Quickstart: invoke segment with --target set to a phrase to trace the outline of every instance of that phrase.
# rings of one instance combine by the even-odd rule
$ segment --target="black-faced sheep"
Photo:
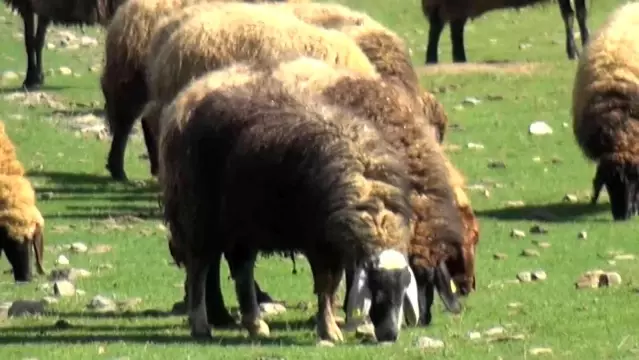
[[[237,3],[205,4],[194,5],[199,11],[186,19],[171,33],[158,29],[150,44],[150,48],[158,49],[157,53],[148,54],[148,58],[146,79],[149,101],[143,111],[142,120],[153,135],[152,138],[157,138],[157,119],[162,107],[172,99],[178,91],[192,79],[209,71],[240,61],[248,61],[267,64],[303,55],[317,58],[340,67],[345,67],[364,74],[375,74],[376,70],[363,52],[350,38],[340,31],[320,28],[301,21],[292,15],[269,7]],[[149,154],[153,173],[153,155],[156,151],[151,148]],[[165,22],[167,27],[174,27],[174,22]],[[157,47],[155,43],[163,43]]]
[[[474,279],[474,268],[465,268],[466,263],[474,264],[474,253],[464,253],[464,220],[461,215],[463,211],[456,207],[456,195],[450,183],[449,162],[432,133],[432,128],[420,114],[412,111],[414,98],[409,96],[398,87],[386,84],[383,80],[355,73],[346,69],[338,69],[313,58],[299,58],[294,61],[283,63],[273,72],[272,77],[280,82],[292,93],[320,94],[327,102],[346,108],[356,114],[372,121],[387,141],[404,154],[410,171],[412,189],[411,201],[414,214],[415,229],[411,241],[411,265],[417,277],[420,293],[428,292],[431,296],[428,301],[432,304],[432,278],[430,269],[442,269],[446,262],[455,262],[456,278],[461,280],[462,293],[468,293]],[[459,304],[447,297],[444,302],[454,312],[460,312]],[[430,305],[421,315],[422,323],[430,323]],[[440,291],[442,295],[451,286],[448,280]],[[473,259],[463,259],[464,255],[473,256]]]
[[[639,118],[639,64],[637,60],[639,55],[638,39],[635,30],[639,31],[639,4],[634,2],[621,6],[613,12],[588,43],[580,59],[575,77],[572,100],[573,131],[577,142],[583,153],[587,158],[598,163],[596,174],[593,181],[593,193],[591,202],[595,205],[604,184],[609,195],[614,220],[627,220],[635,214],[639,205],[637,197],[639,190],[639,126],[637,122]]]
[[[422,0],[422,10],[429,23],[429,30],[426,54],[426,64],[433,64],[438,62],[438,45],[441,34],[446,23],[450,22],[450,33],[452,45],[452,56],[454,62],[466,62],[466,56],[464,44],[464,28],[468,19],[474,19],[489,11],[500,9],[520,8],[548,2],[550,0],[492,0],[488,1],[476,0]],[[569,59],[575,59],[578,54],[574,38],[573,30],[575,13],[572,8],[570,0],[558,0],[562,18],[565,26],[566,46],[566,52]],[[576,13],[582,41],[582,45],[587,44],[589,33],[586,22],[587,12],[584,0],[575,0]]]
[[[117,9],[125,0],[4,0],[6,4],[18,12],[23,21],[24,41],[27,58],[27,67],[26,76],[22,86],[28,89],[34,89],[40,87],[44,82],[44,76],[42,68],[42,52],[48,27],[50,24],[79,25],[83,24],[90,25],[99,24],[106,25]],[[34,21],[37,16],[37,30]]]
[[[37,270],[39,274],[44,274],[43,261],[43,238],[44,220],[36,205],[35,192],[29,180],[24,177],[24,171],[23,167],[16,157],[14,146],[5,131],[4,123],[0,122],[0,256],[3,251],[12,266],[15,281],[31,281],[31,247],[34,250]]]
[[[175,243],[184,255],[189,285],[189,316],[192,336],[210,338],[203,298],[206,271],[213,257],[225,252],[234,278],[244,326],[253,334],[268,334],[268,326],[260,319],[253,286],[253,268],[257,252],[303,252],[310,262],[318,301],[318,333],[320,338],[335,341],[344,339],[332,316],[334,297],[346,265],[355,264],[357,269],[348,310],[369,308],[378,341],[393,341],[397,339],[404,316],[413,324],[418,316],[415,281],[406,256],[410,235],[409,181],[403,158],[392,149],[368,121],[355,117],[345,110],[323,104],[317,99],[301,100],[267,77],[260,81],[252,81],[248,75],[243,86],[234,69],[229,72],[221,70],[201,77],[185,87],[163,111],[161,122],[159,181],[163,190],[164,215]],[[230,78],[236,85],[227,87]]]

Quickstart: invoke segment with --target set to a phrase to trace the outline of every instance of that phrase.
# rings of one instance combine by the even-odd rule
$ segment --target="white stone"
[[[552,128],[546,123],[542,121],[537,121],[532,123],[529,127],[529,133],[533,135],[545,135],[552,134],[553,132]]]
[[[416,347],[420,348],[425,349],[439,348],[444,347],[444,343],[442,340],[436,339],[431,338],[426,336],[422,336],[417,339]]]
[[[70,250],[79,253],[84,253],[88,251],[88,246],[81,242],[76,242],[72,244],[71,243]]]
[[[63,255],[59,255],[57,259],[56,260],[56,265],[69,265],[70,262],[69,261],[67,257]]]
[[[55,281],[53,285],[54,294],[57,296],[63,297],[70,296],[74,295],[76,291],[75,288],[74,284],[69,281],[65,280],[61,280],[59,281]]]
[[[72,74],[72,70],[68,67],[63,67],[65,66],[61,67],[57,70],[63,75],[70,75]]]

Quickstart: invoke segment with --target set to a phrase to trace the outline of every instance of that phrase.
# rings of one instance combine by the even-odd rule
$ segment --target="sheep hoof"
[[[118,181],[127,181],[128,179],[123,169],[117,169],[117,167],[115,167],[109,164],[108,163],[105,167],[110,173],[113,180]]]
[[[199,340],[212,340],[211,329],[209,326],[207,321],[202,322],[198,319],[194,319],[196,320],[190,321],[191,335],[194,339]]]
[[[250,336],[255,337],[267,337],[270,335],[270,331],[269,327],[266,323],[266,322],[260,319],[256,322],[250,324],[246,324],[245,326],[249,332]]]
[[[34,76],[27,76],[22,85],[23,89],[30,91],[36,90],[40,88],[43,85],[44,81],[44,77],[41,73],[40,75]]]
[[[318,325],[318,334],[321,340],[326,340],[330,341],[334,343],[343,342],[344,340],[342,333],[340,329],[336,323],[330,324],[325,330],[320,322]]]

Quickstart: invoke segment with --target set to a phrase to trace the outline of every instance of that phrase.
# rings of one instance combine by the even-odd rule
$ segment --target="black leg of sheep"
[[[569,59],[576,59],[578,55],[578,51],[577,51],[573,33],[574,29],[574,12],[571,5],[570,0],[559,0],[559,4],[561,13],[564,23],[565,27],[566,41],[566,52]]]
[[[3,249],[7,259],[12,266],[14,279],[17,282],[27,282],[31,281],[32,277],[30,262],[30,243],[26,242],[18,242],[10,238],[6,230],[2,229],[0,232],[0,255]]]
[[[452,52],[453,62],[460,63],[466,62],[465,46],[464,41],[464,31],[467,18],[451,20],[450,25],[450,31],[452,47]]]
[[[585,46],[589,39],[589,31],[587,27],[586,21],[587,17],[587,11],[586,7],[585,0],[575,0],[576,15],[580,31],[581,38],[582,42],[582,46]]]
[[[27,57],[27,63],[26,76],[23,82],[23,87],[28,90],[33,90],[39,88],[43,83],[43,74],[37,63],[36,54],[35,21],[35,14],[28,4],[18,9],[23,21],[24,33],[23,31],[25,49]]]
[[[51,22],[49,18],[42,16],[38,16],[38,23],[36,32],[35,37],[35,49],[36,71],[38,81],[40,86],[44,83],[44,75],[42,65],[42,53],[44,46],[47,31],[49,26]]]
[[[437,8],[433,9],[424,9],[424,11],[427,15],[429,23],[429,31],[427,48],[426,55],[426,64],[436,64],[438,61],[438,48],[440,37],[445,25],[444,21],[440,18],[439,12]]]

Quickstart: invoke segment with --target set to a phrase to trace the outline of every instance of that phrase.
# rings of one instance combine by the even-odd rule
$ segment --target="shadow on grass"
[[[479,210],[474,213],[478,216],[483,217],[494,218],[500,220],[509,220],[513,221],[520,220],[530,220],[561,223],[562,222],[571,222],[579,220],[583,217],[607,211],[609,211],[609,203],[600,203],[593,205],[586,203],[562,203],[539,205],[530,205],[518,207],[507,207],[498,209],[486,210]],[[609,221],[602,219],[590,219],[587,221]]]
[[[68,89],[71,87],[67,86],[60,86],[54,85],[56,86],[48,85],[43,85],[40,89],[34,90],[30,92],[43,91],[58,91]],[[24,92],[25,90],[20,84],[19,86],[13,87],[4,87],[0,88],[0,94],[7,94],[17,92]]]
[[[132,216],[143,220],[160,219],[162,214],[161,209],[154,201],[152,205],[121,205],[117,204],[112,206],[97,206],[93,205],[81,206],[66,206],[67,211],[59,213],[46,214],[47,218],[64,219],[75,219],[94,220],[98,221],[113,218]],[[145,200],[139,198],[135,200]],[[87,198],[89,201],[91,198]]]
[[[56,110],[52,111],[52,115],[56,116],[67,117],[80,116],[89,115],[93,115],[97,117],[101,117],[105,115],[104,109],[100,108],[95,108],[88,106],[83,106],[82,108],[70,109]]]
[[[133,181],[125,182],[118,182],[114,180],[108,175],[102,175],[74,172],[50,171],[36,171],[32,170],[27,172],[27,176],[32,177],[42,177],[54,183],[57,187],[53,188],[41,187],[36,190],[39,192],[45,192],[50,191],[58,194],[69,193],[96,193],[103,192],[116,193],[120,192],[135,193],[157,193],[159,189],[158,185],[153,182],[146,182],[142,184],[137,184]],[[115,185],[120,189],[114,189]]]

